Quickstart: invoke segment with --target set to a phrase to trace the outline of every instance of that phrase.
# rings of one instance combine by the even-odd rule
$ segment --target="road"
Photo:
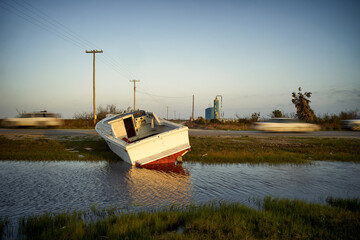
[[[189,132],[190,136],[234,136],[239,137],[243,136],[264,137],[282,136],[293,137],[315,137],[338,138],[356,138],[360,139],[360,132],[350,131],[322,131],[307,133],[275,133],[255,131],[237,131],[215,130],[210,130],[190,129]],[[95,130],[91,129],[8,129],[0,128],[0,135],[11,136],[23,135],[44,137],[48,137],[75,136],[98,136]]]
[[[215,130],[207,130],[193,129],[189,130],[190,135],[195,136],[248,136],[271,137],[276,136],[299,137],[315,137],[338,138],[360,138],[360,132],[350,131],[321,131],[304,133],[288,132],[273,132],[251,131],[237,131]]]

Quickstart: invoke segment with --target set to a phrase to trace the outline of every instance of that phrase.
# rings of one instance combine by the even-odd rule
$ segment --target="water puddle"
[[[178,206],[215,201],[238,202],[252,205],[250,199],[261,199],[268,195],[281,198],[295,198],[315,202],[321,202],[329,196],[349,198],[360,197],[360,164],[341,162],[316,162],[310,165],[260,165],[242,164],[206,165],[189,163],[161,169],[149,169],[132,167],[123,162],[111,163],[104,161],[94,162],[80,161],[0,161],[0,216],[7,216],[11,219],[16,219],[23,216],[43,213],[47,211],[56,212],[68,210],[89,210],[94,203],[101,207],[115,206],[126,211],[137,209],[145,210],[171,206]]]

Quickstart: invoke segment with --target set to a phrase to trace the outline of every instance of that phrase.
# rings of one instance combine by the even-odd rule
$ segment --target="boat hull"
[[[144,166],[144,165],[148,166],[153,165],[166,164],[178,162],[182,162],[182,156],[186,154],[190,149],[187,149],[180,151],[176,153],[172,154],[148,163],[146,164],[141,165],[137,163],[135,164],[138,166]]]
[[[111,141],[107,140],[106,141],[106,142],[110,149],[118,156],[124,161],[128,163],[133,165],[126,150],[121,147],[117,146],[119,145]]]
[[[182,156],[186,154],[190,149],[188,131],[187,127],[168,122],[163,120],[163,124],[174,127],[173,129],[156,134],[134,142],[127,142],[121,139],[115,137],[110,132],[106,132],[106,121],[99,122],[95,129],[99,134],[107,143],[110,149],[124,161],[132,165],[143,166],[143,165],[154,164],[172,163],[182,160]]]

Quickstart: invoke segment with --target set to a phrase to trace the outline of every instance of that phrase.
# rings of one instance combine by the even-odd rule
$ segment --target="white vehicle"
[[[359,131],[360,129],[360,119],[351,119],[349,120],[343,120],[342,122],[343,128],[348,129],[355,131]]]
[[[261,131],[278,132],[309,132],[321,130],[319,126],[315,124],[306,123],[301,121],[297,119],[285,118],[273,118],[263,122],[257,122],[253,123],[253,129]]]
[[[62,119],[60,119],[59,114],[53,113],[49,113],[46,111],[39,111],[41,112],[24,113],[18,118],[12,118],[4,119],[1,124],[5,127],[56,127],[62,125],[63,123]]]
[[[102,120],[96,124],[95,129],[100,136],[106,141],[110,149],[123,160],[129,164],[139,166],[152,164],[173,163],[182,161],[182,156],[187,153],[190,149],[188,133],[188,128],[184,126],[160,119],[153,113],[141,110],[133,112],[109,117]]]

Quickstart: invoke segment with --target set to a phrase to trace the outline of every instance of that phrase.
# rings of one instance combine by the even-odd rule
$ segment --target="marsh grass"
[[[210,137],[190,137],[191,151],[184,156],[184,161],[207,163],[211,164],[224,163],[268,163],[272,164],[291,163],[297,164],[308,163],[315,160],[351,161],[356,162],[360,162],[360,139],[352,139],[306,138],[284,137],[268,137],[264,138],[254,137]],[[24,138],[10,139],[0,136],[0,160],[117,160],[120,158],[110,150],[103,139],[95,137],[63,137],[57,140],[42,138]],[[90,152],[85,149],[91,148]]]
[[[88,119],[84,118],[79,118],[75,119],[64,119],[63,121],[63,125],[58,128],[65,129],[94,129],[95,126],[94,122],[92,118]]]
[[[189,161],[207,163],[270,163],[274,164],[281,163],[293,163],[298,164],[303,163],[307,163],[312,160],[323,160],[346,161],[351,161],[356,162],[360,161],[360,139],[349,139],[309,138],[279,137],[269,137],[265,138],[253,137],[190,137],[191,151],[183,157],[185,161]]]
[[[354,212],[358,212],[360,215],[360,199],[356,198],[350,199],[346,199],[329,197],[326,200],[326,201],[330,206],[335,207],[336,207]]]
[[[9,221],[7,217],[4,217],[0,216],[0,240],[4,239],[3,238],[4,233],[6,232],[5,230],[8,226],[9,225]]]
[[[95,138],[85,137],[57,140],[42,138],[33,139],[29,138],[17,139],[10,139],[0,136],[0,160],[119,160],[118,156],[113,153],[108,147],[105,141]],[[89,151],[84,148],[90,148],[93,149]],[[80,154],[83,157],[79,157]]]
[[[19,236],[24,236],[28,239],[357,239],[360,234],[360,225],[359,204],[354,208],[349,209],[329,204],[323,204],[308,203],[303,201],[265,197],[258,210],[238,203],[231,203],[213,202],[197,206],[193,205],[186,207],[165,209],[151,212],[125,213],[113,211],[95,210],[101,213],[107,212],[96,219],[89,221],[83,220],[94,211],[94,208],[88,212],[69,212],[54,214],[48,213],[38,216],[25,217],[20,220]],[[354,200],[336,199],[346,204]]]

